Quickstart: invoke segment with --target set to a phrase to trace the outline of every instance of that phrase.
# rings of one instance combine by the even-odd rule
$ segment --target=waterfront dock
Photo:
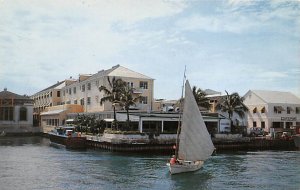
[[[87,144],[88,148],[97,149],[120,152],[148,152],[165,153],[172,154],[174,151],[175,143],[175,139],[170,139],[162,141],[154,140],[150,141],[141,139],[140,140],[124,139],[111,139],[108,141],[107,139],[97,136],[87,136]],[[213,138],[213,142],[217,151],[232,151],[255,150],[296,150],[296,147],[292,139],[287,140],[283,139],[270,139],[263,137],[244,137],[239,139],[229,140],[219,139]]]

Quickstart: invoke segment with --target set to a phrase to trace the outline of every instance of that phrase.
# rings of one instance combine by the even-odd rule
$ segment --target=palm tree
[[[105,95],[100,101],[100,105],[104,104],[103,103],[103,102],[108,101],[112,103],[114,114],[114,125],[116,122],[116,105],[120,103],[120,94],[122,90],[123,87],[124,89],[125,82],[121,79],[117,79],[114,77],[112,78],[112,82],[108,76],[107,78],[109,85],[109,87],[103,86],[103,85],[99,87],[99,91],[102,92],[103,90]]]
[[[192,91],[198,106],[205,107],[203,108],[209,109],[210,107],[209,100],[210,99],[206,98],[206,94],[203,90],[202,91],[199,87],[198,90],[196,86],[193,86]]]
[[[129,110],[130,106],[135,105],[135,104],[140,98],[140,96],[134,97],[133,96],[133,92],[135,89],[126,85],[122,90],[121,95],[120,101],[120,105],[124,107],[126,111],[127,115],[127,127],[130,127],[130,130],[132,130],[132,128],[130,126],[129,114]]]
[[[234,113],[238,114],[239,117],[244,118],[245,114],[248,110],[248,108],[243,104],[244,98],[239,96],[239,94],[237,93],[233,93],[229,95],[229,94],[226,90],[226,97],[225,95],[217,105],[217,109],[222,111],[223,112],[227,112],[228,114],[229,119],[231,122],[231,126],[233,126],[233,124],[232,117]],[[233,128],[232,129],[233,131]]]

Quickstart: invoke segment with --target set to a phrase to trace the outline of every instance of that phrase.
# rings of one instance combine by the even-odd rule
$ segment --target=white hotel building
[[[270,128],[274,128],[276,132],[285,129],[287,129],[293,126],[300,125],[300,99],[294,95],[288,92],[269,91],[257,90],[250,90],[245,94],[244,99],[245,97],[244,103],[248,108],[249,110],[247,118],[248,122],[248,127],[256,127],[261,128],[270,133]]]

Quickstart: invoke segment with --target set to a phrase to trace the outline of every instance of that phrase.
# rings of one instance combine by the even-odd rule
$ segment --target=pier
[[[139,140],[141,141],[134,140],[134,141],[127,139],[111,139],[110,141],[106,141],[99,137],[95,136],[87,136],[87,144],[88,148],[95,149],[99,149],[111,151],[122,152],[135,152],[133,153],[141,152],[145,152],[150,153],[148,152],[163,153],[171,154],[174,152],[175,140],[171,139],[167,141],[151,141]],[[230,151],[263,150],[296,150],[296,147],[292,139],[287,140],[283,139],[268,139],[264,137],[243,137],[243,138],[232,140],[216,139],[212,139],[217,151]]]

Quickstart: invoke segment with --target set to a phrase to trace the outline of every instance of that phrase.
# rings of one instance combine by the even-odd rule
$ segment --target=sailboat
[[[210,157],[214,150],[214,146],[212,142],[210,134],[208,132],[202,116],[200,112],[188,80],[186,80],[185,87],[185,91],[184,106],[181,120],[181,124],[178,128],[176,146],[175,155],[171,158],[170,163],[167,163],[170,173],[173,174],[195,171],[200,169],[206,160]]]

